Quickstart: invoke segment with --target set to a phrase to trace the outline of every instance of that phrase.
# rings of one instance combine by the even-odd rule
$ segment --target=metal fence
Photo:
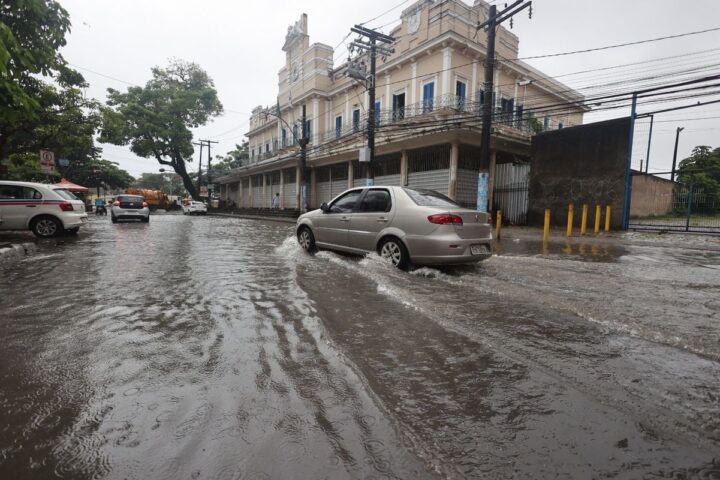
[[[710,190],[691,183],[676,183],[673,188],[670,199],[663,199],[657,203],[665,204],[664,210],[646,216],[630,218],[629,228],[635,230],[673,231],[720,234],[720,195],[716,192]]]
[[[529,185],[530,164],[516,164],[509,163],[496,165],[495,180],[493,192],[494,211],[501,210],[503,219],[509,223],[515,225],[524,225],[527,221]]]

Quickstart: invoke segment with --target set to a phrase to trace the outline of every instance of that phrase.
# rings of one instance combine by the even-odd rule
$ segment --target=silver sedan
[[[362,254],[376,252],[400,268],[407,269],[410,264],[423,265],[463,264],[478,262],[492,256],[492,232],[488,220],[488,214],[465,208],[436,191],[393,186],[375,186],[349,189],[327,204],[323,203],[320,209],[309,212],[298,218],[296,229],[298,241],[305,250],[312,252],[319,248]]]

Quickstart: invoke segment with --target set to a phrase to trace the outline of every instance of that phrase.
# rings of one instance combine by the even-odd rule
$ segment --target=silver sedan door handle
[[[384,218],[385,217],[381,217],[377,219],[377,222],[379,222],[383,223],[388,222],[388,219]]]
[[[348,222],[351,220],[347,217],[342,217],[341,216],[340,221],[344,222]]]
[[[38,205],[26,205],[26,207],[30,208],[34,208]]]

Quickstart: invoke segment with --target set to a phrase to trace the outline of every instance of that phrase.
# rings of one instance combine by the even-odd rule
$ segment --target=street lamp
[[[524,80],[516,80],[515,85],[514,98],[516,103],[517,103],[517,99],[518,87],[521,86],[523,87],[523,91],[522,102],[518,105],[520,105],[524,108],[524,104],[527,86],[534,81],[531,79],[526,79]],[[517,113],[517,104],[514,108]],[[513,116],[514,114],[516,112],[513,112]],[[520,120],[522,119],[517,119]]]
[[[675,180],[676,165],[679,136],[680,132],[684,130],[684,127],[677,127],[676,132],[676,136],[674,150],[672,166],[671,175],[671,181]]]

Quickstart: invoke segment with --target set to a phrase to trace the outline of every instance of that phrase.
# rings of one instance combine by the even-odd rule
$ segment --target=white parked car
[[[37,183],[9,181],[0,181],[0,230],[31,230],[37,237],[44,238],[52,237],[63,233],[76,234],[82,225],[88,222],[88,218],[83,201],[79,199],[66,189],[56,189],[49,185]]]
[[[207,206],[204,202],[198,201],[190,201],[187,205],[183,205],[182,210],[183,208],[183,214],[187,215],[190,214],[200,214],[204,215],[207,214]]]

